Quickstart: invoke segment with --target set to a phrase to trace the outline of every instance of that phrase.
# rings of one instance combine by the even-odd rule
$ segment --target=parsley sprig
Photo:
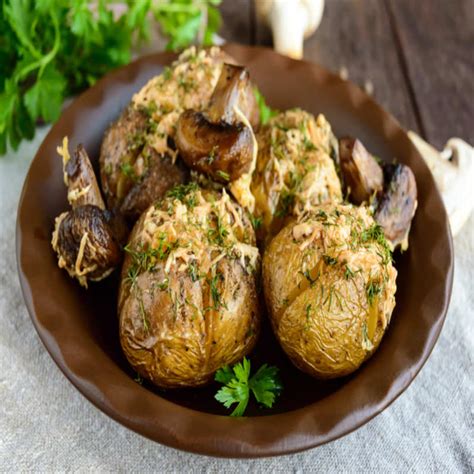
[[[278,368],[276,367],[263,364],[254,375],[250,378],[251,365],[250,361],[245,356],[241,362],[236,364],[231,368],[228,365],[216,371],[215,380],[225,385],[216,393],[215,398],[227,408],[237,404],[230,416],[238,417],[243,416],[248,404],[251,392],[259,404],[271,408],[282,390],[282,386],[278,374]]]
[[[80,92],[93,84],[108,71],[128,63],[131,59],[132,46],[150,37],[150,21],[153,15],[160,26],[162,34],[169,39],[166,49],[173,50],[183,48],[191,44],[197,37],[199,44],[212,45],[213,34],[220,28],[221,18],[217,6],[222,0],[127,0],[122,11],[112,8],[113,0],[100,0],[93,2],[86,0],[0,0],[0,155],[6,153],[8,142],[13,149],[17,149],[22,140],[33,138],[37,121],[52,122],[59,117],[64,99]]]

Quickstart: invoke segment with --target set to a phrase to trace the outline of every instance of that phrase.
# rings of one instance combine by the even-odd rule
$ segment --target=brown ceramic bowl
[[[281,351],[267,326],[251,359],[256,365],[264,361],[279,366],[285,389],[275,408],[270,410],[250,405],[247,418],[236,419],[226,416],[227,410],[214,400],[215,385],[200,389],[161,391],[151,386],[137,384],[120,348],[116,312],[117,275],[85,290],[58,268],[50,244],[54,218],[67,207],[66,191],[62,181],[61,163],[55,149],[65,135],[69,135],[71,148],[82,142],[97,166],[100,143],[105,129],[129,101],[132,94],[174,58],[169,54],[157,54],[143,58],[108,75],[71,104],[50,131],[34,158],[25,182],[19,206],[17,225],[17,256],[20,280],[27,307],[40,338],[61,370],[85,397],[115,420],[143,435],[166,445],[208,455],[235,457],[255,457],[290,453],[317,446],[349,433],[378,414],[405,390],[426,361],[440,333],[451,294],[453,267],[452,241],[444,207],[429,171],[398,122],[358,88],[314,64],[289,59],[266,49],[229,45],[224,48],[249,69],[252,77],[272,106],[281,109],[298,106],[315,113],[324,112],[337,133],[357,136],[372,152],[386,160],[395,158],[411,167],[417,177],[419,205],[411,232],[409,251],[396,258],[398,277],[397,303],[390,327],[377,353],[353,375],[336,381],[317,381],[296,370]]]

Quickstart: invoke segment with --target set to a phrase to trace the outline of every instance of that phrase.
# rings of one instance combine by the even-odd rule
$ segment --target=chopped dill
[[[126,163],[122,163],[120,166],[120,171],[126,176],[130,179],[135,182],[139,180],[139,176],[136,173],[133,166],[129,163],[128,162]]]
[[[190,276],[192,281],[194,282],[198,281],[201,277],[197,264],[197,263],[194,259],[189,265],[188,269],[188,273]]]
[[[208,309],[217,310],[222,307],[226,309],[228,308],[222,301],[218,286],[219,281],[225,280],[221,272],[215,272],[217,273],[211,277],[206,280],[209,285],[213,305]]]
[[[383,288],[380,284],[374,281],[369,281],[367,285],[366,284],[366,289],[367,299],[370,306],[372,305],[374,301],[381,293]]]
[[[352,279],[355,275],[354,271],[347,265],[346,264],[345,273],[344,271],[344,276],[346,280]]]
[[[251,213],[249,213],[249,218],[254,229],[254,230],[258,230],[262,225],[262,217],[256,217]]]
[[[207,232],[207,236],[209,243],[214,244],[220,246],[225,246],[225,239],[229,234],[228,230],[223,223],[221,217],[217,213],[216,218],[216,223],[215,227],[210,227]]]
[[[176,185],[171,189],[167,191],[165,197],[177,199],[190,208],[194,208],[197,204],[196,195],[195,193],[200,189],[198,184],[195,182],[189,182],[191,183]]]
[[[225,181],[230,181],[230,175],[228,173],[221,170],[217,170],[216,173],[217,175]]]
[[[163,291],[167,289],[168,289],[169,284],[169,280],[168,278],[164,278],[162,282],[159,285],[158,283],[158,288]]]

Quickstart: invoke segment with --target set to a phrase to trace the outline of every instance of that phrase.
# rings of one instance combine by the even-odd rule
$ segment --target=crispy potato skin
[[[133,147],[133,137],[138,137],[144,134],[146,130],[146,118],[145,114],[129,105],[116,121],[106,131],[102,142],[100,156],[100,174],[102,189],[106,198],[108,208],[113,209],[118,207],[134,184],[133,179],[122,172],[122,164],[127,163],[134,162],[141,150]]]
[[[189,172],[181,162],[173,163],[169,157],[161,157],[152,150],[149,155],[153,157],[146,172],[129,190],[120,207],[120,213],[125,216],[128,220],[133,222],[148,208],[150,204],[158,200],[164,196],[166,192],[174,186],[186,182],[189,176]]]
[[[140,272],[132,287],[128,277],[133,264],[132,256],[127,254],[123,265],[118,304],[120,341],[123,351],[132,367],[142,376],[158,386],[166,388],[200,386],[211,381],[216,370],[225,365],[235,363],[252,350],[258,337],[260,325],[260,307],[255,273],[248,273],[237,259],[225,256],[214,266],[214,273],[219,276],[215,287],[219,294],[220,304],[216,306],[211,287],[212,269],[198,278],[193,278],[187,265],[173,264],[166,271],[166,260],[158,261],[153,271]],[[135,248],[143,242],[147,227],[160,224],[148,210],[137,222],[129,240],[129,248]],[[175,223],[177,233],[182,239],[185,233],[184,223]],[[245,230],[254,235],[250,222],[245,221]],[[167,280],[166,289],[159,285]]]
[[[282,347],[294,364],[303,371],[317,378],[327,379],[343,376],[351,373],[370,357],[379,345],[390,319],[395,303],[395,285],[396,271],[390,262],[382,263],[379,253],[383,250],[377,242],[368,240],[362,244],[357,243],[345,245],[351,237],[351,230],[360,225],[361,234],[374,225],[373,219],[365,210],[341,205],[320,207],[331,218],[331,213],[337,210],[342,217],[333,217],[336,226],[309,216],[284,228],[271,242],[263,257],[263,282],[266,301],[274,331]],[[368,295],[369,286],[380,289],[371,300]],[[353,218],[355,225],[349,224]],[[357,223],[360,218],[363,224]],[[305,235],[299,236],[303,230]]]

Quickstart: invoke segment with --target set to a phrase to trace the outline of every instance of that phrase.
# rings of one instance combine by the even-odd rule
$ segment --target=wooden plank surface
[[[247,44],[253,44],[253,38],[254,21],[253,10],[253,0],[223,0],[222,4],[219,6],[222,15],[223,23],[219,33],[226,41]]]
[[[316,62],[335,72],[339,72],[343,68],[347,69],[349,79],[362,87],[369,81],[373,87],[373,97],[399,120],[404,128],[418,131],[418,126],[402,71],[386,8],[382,0],[328,0],[326,4],[322,22],[315,34],[305,42],[304,58]],[[272,45],[271,31],[259,21],[256,25],[256,43],[267,45]]]
[[[449,137],[458,136],[474,145],[474,0],[434,0],[424,1],[402,0],[387,0],[388,10],[393,19],[408,77],[409,84],[412,89],[416,108],[421,119],[421,127],[428,140],[438,147],[442,147]]]

